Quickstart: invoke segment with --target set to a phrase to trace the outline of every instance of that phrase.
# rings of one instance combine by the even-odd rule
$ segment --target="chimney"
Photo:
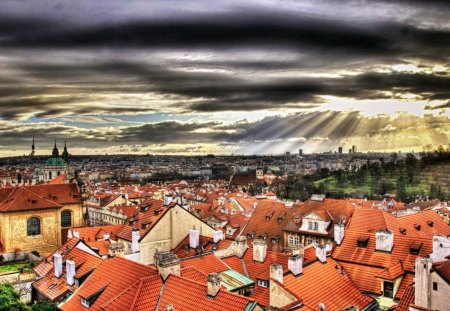
[[[236,256],[239,258],[243,258],[247,248],[247,240],[245,236],[239,236],[235,238],[236,248]]]
[[[200,232],[199,230],[195,229],[195,227],[192,229],[190,229],[189,234],[189,244],[190,248],[194,248],[194,249],[198,247],[199,246],[199,242]]]
[[[80,233],[76,230],[73,231],[73,236],[76,238],[80,238],[79,234]]]
[[[283,269],[282,265],[278,264],[274,264],[270,265],[270,279],[272,279],[277,281],[282,284],[283,282]]]
[[[323,263],[327,262],[326,261],[326,247],[323,245],[322,245],[318,244],[320,245],[315,245],[316,253],[316,257]]]
[[[66,261],[66,277],[67,283],[70,287],[71,286],[74,284],[74,278],[76,270],[75,262],[71,259],[70,259]]]
[[[220,289],[221,288],[220,277],[218,273],[209,273],[207,279],[207,293],[208,297],[214,298],[216,296]]]
[[[299,244],[291,247],[292,251],[292,255],[295,256],[295,255],[299,255],[303,256],[304,254],[304,248],[303,244]]]
[[[341,245],[342,241],[344,237],[345,232],[344,225],[343,223],[338,223],[334,225],[334,241],[335,241],[337,245]]]
[[[326,311],[326,308],[324,303],[319,303],[318,308],[319,311]]]
[[[62,257],[60,253],[58,252],[57,252],[53,255],[54,259],[54,273],[56,278],[59,278],[62,274]]]
[[[213,232],[213,239],[214,243],[218,243],[219,241],[223,240],[223,231],[221,230],[217,230]]]
[[[432,261],[428,258],[416,258],[415,265],[415,275],[414,279],[415,285],[415,297],[414,304],[420,307],[428,309],[431,308],[431,277]]]
[[[71,229],[69,229],[67,233],[67,239],[69,240],[74,237],[73,236]]]
[[[106,240],[110,239],[110,234],[108,232],[104,232],[103,239]]]
[[[132,253],[135,253],[139,252],[139,245],[140,233],[138,228],[133,228],[132,231],[132,243],[131,247]]]
[[[328,241],[325,246],[326,250],[327,253],[332,251],[333,247],[333,245],[331,241]]]
[[[174,307],[172,306],[174,305],[169,304],[167,305],[166,306],[164,310],[165,311],[175,311]]]
[[[179,276],[180,276],[180,261],[178,257],[176,255],[169,251],[161,251],[155,253],[155,265],[157,266],[159,273],[163,279],[164,280],[166,280],[169,275],[172,274]]]
[[[387,229],[380,229],[376,231],[376,250],[379,251],[391,252],[392,248],[393,248],[394,236],[393,232]]]
[[[172,196],[173,195],[167,194],[164,197],[164,206],[167,206],[165,207],[169,206],[173,199]]]
[[[256,239],[253,243],[253,261],[255,262],[259,262],[263,263],[265,261],[267,253],[267,243],[265,240],[261,239]]]
[[[290,256],[288,260],[288,267],[294,276],[297,276],[303,273],[303,256],[301,255],[292,255],[294,256]]]

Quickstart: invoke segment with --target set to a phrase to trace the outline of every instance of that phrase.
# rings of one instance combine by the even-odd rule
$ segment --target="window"
[[[290,235],[288,238],[288,243],[292,245],[296,245],[300,244],[300,237],[295,235]]]
[[[61,212],[61,226],[64,227],[70,227],[72,225],[71,222],[71,211],[66,210]]]
[[[438,283],[437,282],[433,282],[433,290],[436,291],[438,290]]]
[[[268,282],[263,280],[258,280],[258,286],[266,288],[268,287]]]
[[[313,224],[310,220],[308,223],[308,230],[312,230],[313,228]]]
[[[313,230],[318,231],[318,222],[314,222],[314,226]]]
[[[31,217],[33,218],[28,219],[27,224],[27,235],[29,236],[40,235],[41,233],[40,223],[40,219],[36,217]]]
[[[386,297],[393,298],[393,284],[392,282],[384,281],[384,295],[382,296]]]
[[[90,307],[89,302],[87,299],[81,298],[81,304],[86,307],[88,308]]]

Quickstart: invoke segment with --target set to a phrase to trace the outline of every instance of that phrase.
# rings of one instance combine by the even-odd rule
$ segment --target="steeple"
[[[69,157],[69,154],[67,149],[66,140],[64,143],[64,149],[62,154],[62,158],[67,162]]]
[[[56,139],[55,142],[54,147],[52,153],[52,157],[59,157],[59,151],[56,145]]]
[[[35,154],[35,147],[34,134],[33,136],[32,145],[31,149],[32,149],[30,156],[34,156]]]

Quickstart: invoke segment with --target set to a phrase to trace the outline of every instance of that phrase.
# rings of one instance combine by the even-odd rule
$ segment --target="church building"
[[[43,175],[44,181],[49,181],[62,174],[68,175],[69,169],[68,160],[69,156],[66,143],[65,143],[63,152],[61,156],[59,155],[59,151],[56,145],[56,141],[52,152],[52,156],[47,160],[43,168]]]

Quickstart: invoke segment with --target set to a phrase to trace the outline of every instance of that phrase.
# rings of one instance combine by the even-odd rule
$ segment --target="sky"
[[[421,151],[425,145],[448,145],[450,134],[450,1],[361,0],[357,1],[267,1],[181,1],[177,0],[149,1],[118,0],[74,1],[31,1],[1,0],[0,5],[0,156],[16,156],[30,153],[33,135],[38,156],[50,154],[55,139],[61,149],[65,140],[71,154],[179,154],[183,155],[226,154],[281,154],[287,151],[295,153],[302,149],[307,153],[335,150],[341,145],[346,151],[355,144],[359,151]]]

